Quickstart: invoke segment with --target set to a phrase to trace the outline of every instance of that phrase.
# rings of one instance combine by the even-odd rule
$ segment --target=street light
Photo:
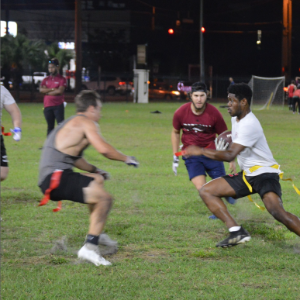
[[[257,42],[256,42],[258,45],[261,44],[261,40],[262,32],[261,30],[257,30]]]

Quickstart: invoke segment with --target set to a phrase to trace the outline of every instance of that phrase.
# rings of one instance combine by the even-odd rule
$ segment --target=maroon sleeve
[[[180,130],[181,128],[180,113],[179,109],[178,108],[174,114],[173,119],[173,126],[176,130]]]
[[[227,126],[225,122],[221,113],[216,109],[215,114],[216,121],[215,122],[215,130],[218,135],[227,130]]]
[[[60,83],[60,87],[61,86],[67,87],[67,83],[66,78],[62,76]]]

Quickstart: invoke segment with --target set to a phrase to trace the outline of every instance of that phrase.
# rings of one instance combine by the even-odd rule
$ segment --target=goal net
[[[268,109],[272,105],[284,105],[285,94],[284,91],[285,81],[285,77],[261,77],[253,75],[251,79],[248,84],[251,88],[253,92],[251,107],[254,105],[260,106],[260,110],[264,109]]]

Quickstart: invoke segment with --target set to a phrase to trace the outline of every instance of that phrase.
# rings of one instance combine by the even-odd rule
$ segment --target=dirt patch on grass
[[[147,261],[157,261],[158,258],[169,256],[168,251],[167,249],[151,249],[139,248],[134,245],[129,245],[125,247],[124,247],[119,251],[117,255],[113,256],[114,257],[113,261],[116,262],[121,261],[132,258],[141,258]]]

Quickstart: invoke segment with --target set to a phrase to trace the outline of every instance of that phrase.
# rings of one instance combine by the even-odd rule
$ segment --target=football
[[[231,131],[227,130],[225,131],[219,135],[218,135],[217,139],[217,143],[219,143],[221,139],[224,140],[223,146],[224,145],[228,144],[226,143],[230,144],[228,146],[232,143],[232,136]]]

